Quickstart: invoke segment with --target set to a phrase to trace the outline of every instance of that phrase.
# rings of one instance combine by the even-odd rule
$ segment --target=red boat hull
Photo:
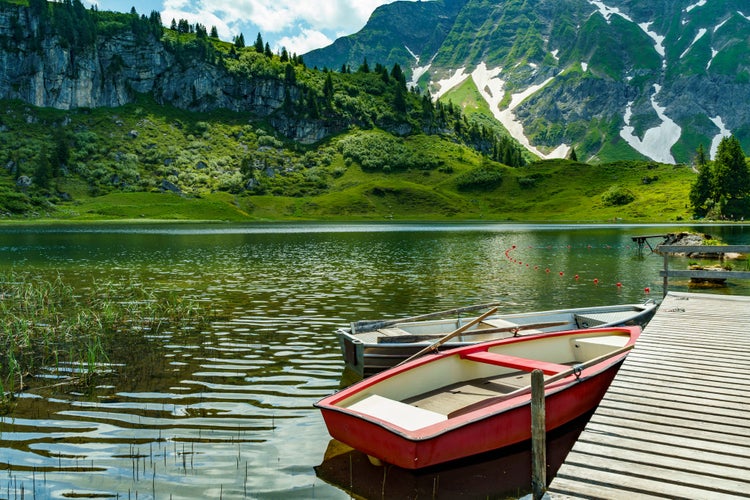
[[[498,414],[486,415],[436,436],[420,440],[411,440],[373,422],[330,408],[321,408],[322,414],[332,437],[356,449],[383,461],[407,469],[419,469],[506,447],[530,439],[531,435],[531,417],[529,399],[521,397],[524,403]],[[563,425],[586,413],[598,405],[617,371],[619,364],[597,375],[576,383],[571,387],[549,394],[546,399],[546,425],[548,431]]]
[[[374,417],[368,417],[335,405],[347,397],[390,376],[389,372],[408,370],[409,366],[430,361],[418,360],[401,367],[384,372],[340,392],[323,399],[314,405],[320,409],[330,434],[335,439],[384,462],[408,469],[419,469],[503,448],[530,439],[531,435],[530,394],[522,394],[452,417],[444,421],[411,432]],[[622,353],[587,368],[579,378],[572,374],[549,384],[545,387],[546,425],[548,431],[559,427],[596,408],[607,390],[626,354]],[[639,328],[631,336],[631,344],[640,332]]]

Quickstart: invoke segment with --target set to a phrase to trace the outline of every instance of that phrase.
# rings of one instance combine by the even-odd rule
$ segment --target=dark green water
[[[476,496],[500,496],[521,488],[512,470],[525,451],[479,463],[420,474],[372,468],[357,454],[344,454],[323,464],[330,438],[312,402],[340,388],[343,367],[333,330],[354,320],[415,315],[454,307],[500,300],[508,312],[635,302],[661,298],[661,256],[638,257],[631,236],[690,230],[708,232],[732,244],[750,244],[750,228],[739,226],[635,226],[332,224],[281,225],[187,225],[0,228],[0,271],[25,271],[49,280],[59,276],[82,294],[96,294],[100,282],[128,280],[148,289],[176,291],[186,297],[210,302],[227,316],[202,331],[188,329],[130,338],[113,355],[116,382],[85,394],[62,390],[23,393],[15,413],[0,419],[0,469],[0,498],[61,498],[83,496],[109,498],[348,498],[347,488],[366,496],[410,496],[454,498],[459,491],[471,497],[465,477],[484,477]],[[750,295],[750,283],[737,283],[711,292]],[[506,473],[479,472],[489,464]],[[677,282],[671,289],[687,290],[687,284]]]

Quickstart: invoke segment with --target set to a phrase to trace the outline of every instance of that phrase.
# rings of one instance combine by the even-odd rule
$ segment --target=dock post
[[[663,257],[664,266],[663,271],[664,269],[663,286],[663,297],[666,297],[668,290],[668,281],[669,269],[668,271],[669,263],[669,252],[664,252]]]
[[[531,411],[532,455],[532,499],[537,500],[543,499],[546,489],[546,416],[544,382],[544,374],[540,369],[534,369],[531,374]]]

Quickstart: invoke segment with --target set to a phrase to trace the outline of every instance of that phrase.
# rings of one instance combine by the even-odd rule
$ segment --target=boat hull
[[[527,396],[513,408],[501,413],[478,416],[460,426],[443,433],[417,440],[409,438],[375,422],[362,419],[334,408],[321,408],[323,418],[332,437],[368,455],[387,463],[407,469],[420,469],[507,447],[531,439],[531,415],[530,402]],[[594,409],[600,402],[619,368],[621,361],[597,374],[570,386],[557,386],[546,392],[546,431],[555,429]]]

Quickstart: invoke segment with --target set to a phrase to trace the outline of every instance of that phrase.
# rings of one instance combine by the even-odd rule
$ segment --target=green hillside
[[[514,168],[495,162],[448,137],[420,134],[398,137],[378,129],[354,129],[309,147],[285,141],[266,126],[249,124],[242,115],[224,112],[194,113],[158,105],[145,98],[140,103],[116,109],[91,109],[68,112],[35,108],[15,102],[0,104],[4,133],[0,142],[0,154],[5,168],[0,169],[0,210],[3,220],[61,219],[66,220],[164,219],[169,220],[484,220],[571,221],[674,221],[688,218],[688,190],[695,176],[688,167],[641,162],[589,165],[564,161],[547,161]],[[40,150],[67,156],[66,164],[40,185],[19,186],[21,176],[40,177],[46,162],[38,160]],[[626,205],[607,205],[606,194],[614,188],[633,192],[634,200]]]

